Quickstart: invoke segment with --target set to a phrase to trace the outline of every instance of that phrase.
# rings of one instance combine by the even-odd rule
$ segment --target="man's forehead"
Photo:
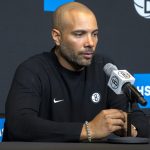
[[[73,11],[70,11],[66,13],[64,13],[64,15],[62,17],[63,23],[68,23],[66,22],[71,23],[71,22],[76,23],[84,23],[86,20],[86,23],[89,19],[93,19],[90,21],[94,20],[96,21],[96,19],[94,15],[92,13],[88,12],[81,11],[75,10],[71,10]]]
[[[63,20],[62,25],[64,28],[62,29],[66,30],[67,28],[67,32],[69,30],[83,30],[92,32],[94,30],[98,29],[97,21],[96,20],[95,16],[94,16],[90,14],[79,12],[80,13],[68,13],[64,19]]]

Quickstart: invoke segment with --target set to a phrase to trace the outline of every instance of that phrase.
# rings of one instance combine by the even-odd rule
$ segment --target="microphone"
[[[106,72],[106,75],[110,77],[108,82],[108,86],[118,95],[121,94],[132,95],[132,98],[142,105],[143,106],[144,106],[148,103],[147,102],[143,97],[143,96],[133,85],[135,81],[135,78],[126,70],[118,70],[118,68],[114,65],[110,63],[107,63],[104,67],[104,69],[103,67],[105,74]]]

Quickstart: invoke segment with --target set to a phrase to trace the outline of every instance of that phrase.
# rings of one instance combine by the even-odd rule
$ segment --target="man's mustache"
[[[89,49],[85,49],[85,50],[81,52],[84,53],[91,53],[92,54],[96,52],[92,49],[91,48],[87,48]]]

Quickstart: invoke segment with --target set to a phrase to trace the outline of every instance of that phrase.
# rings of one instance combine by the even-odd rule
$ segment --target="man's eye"
[[[93,36],[96,37],[98,36],[98,33],[93,33]]]
[[[86,33],[84,32],[75,32],[72,34],[76,37],[81,37]]]
[[[84,34],[80,33],[75,33],[76,38],[77,37],[80,37]]]

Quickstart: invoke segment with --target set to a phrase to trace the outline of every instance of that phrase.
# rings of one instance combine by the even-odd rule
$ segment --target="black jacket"
[[[61,66],[58,61],[55,55],[53,49],[50,53],[46,52],[32,57],[20,65],[17,70],[15,74],[11,88],[7,99],[6,106],[6,118],[3,141],[8,141],[75,141],[79,141],[80,137],[81,130],[84,122],[87,120],[89,121],[93,119],[101,110],[109,108],[116,108],[121,109],[125,111],[127,108],[127,99],[124,95],[118,96],[108,88],[107,84],[108,80],[103,70],[104,65],[110,61],[110,60],[96,54],[91,65],[87,67],[82,71],[78,72],[73,72],[66,69]],[[139,111],[135,111],[132,116],[132,124],[136,126],[138,130],[138,136],[147,136],[147,121],[143,113]]]

